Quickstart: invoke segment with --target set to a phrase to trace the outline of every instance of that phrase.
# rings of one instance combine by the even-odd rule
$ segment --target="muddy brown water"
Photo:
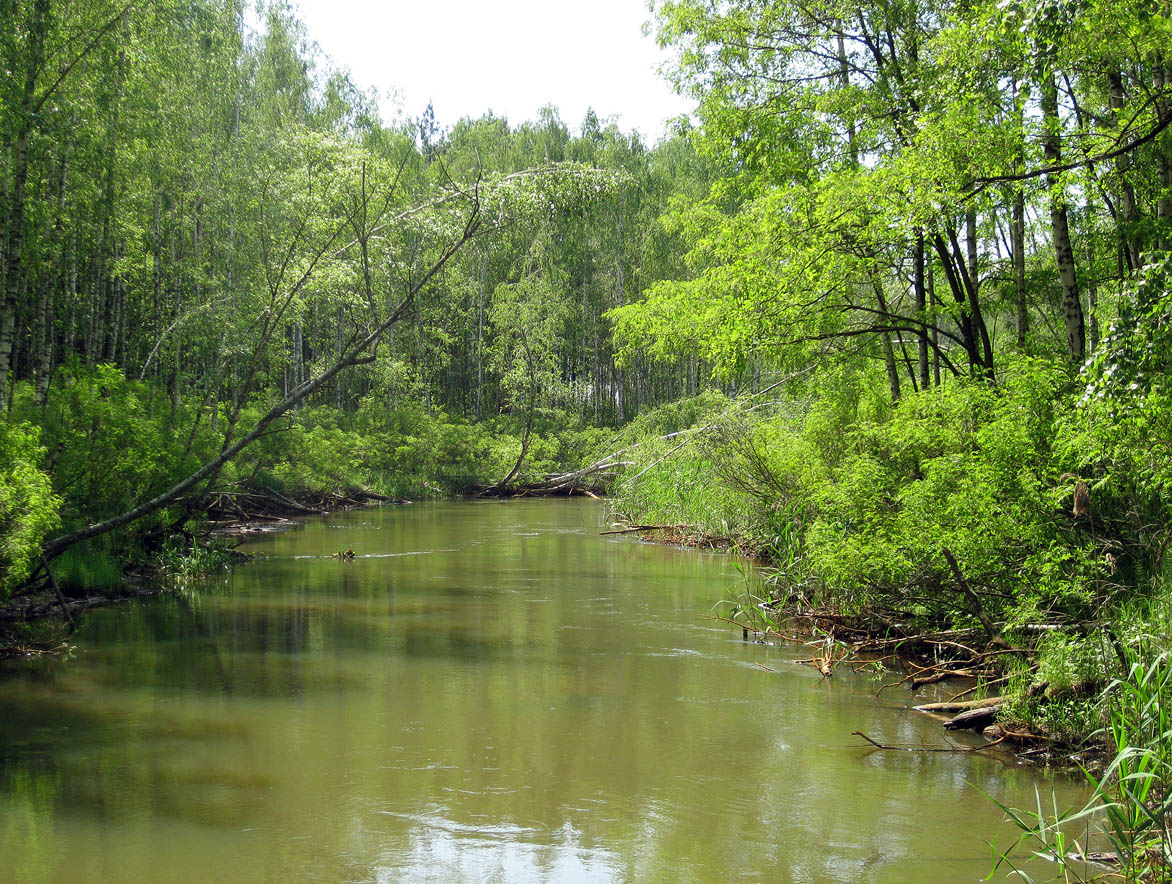
[[[842,671],[829,681],[795,662],[802,650],[744,642],[739,631],[706,616],[741,576],[734,558],[605,536],[603,506],[591,501],[547,500],[424,504],[339,514],[248,546],[266,557],[197,589],[93,612],[84,620],[72,657],[0,671],[0,882],[604,882],[616,881],[925,882],[979,882],[990,870],[988,840],[1013,834],[981,790],[1010,805],[1035,806],[1035,787],[1067,806],[1084,798],[1080,784],[1001,759],[972,755],[877,752],[850,735],[858,729],[885,743],[940,746],[947,737],[938,723],[909,711],[907,691],[875,692],[881,680]],[[351,547],[355,561],[327,557]]]

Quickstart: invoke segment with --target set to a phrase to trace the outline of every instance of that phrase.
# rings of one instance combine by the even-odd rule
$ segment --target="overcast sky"
[[[690,105],[675,95],[655,70],[663,58],[652,37],[642,37],[642,25],[651,17],[643,0],[433,0],[294,0],[311,36],[339,67],[348,68],[358,86],[380,91],[385,118],[394,117],[397,103],[406,117],[417,118],[431,100],[439,123],[446,128],[463,116],[477,117],[490,110],[516,124],[535,118],[539,107],[550,103],[558,107],[564,122],[575,131],[590,106],[603,118],[615,117],[623,130],[638,129],[651,144],[665,133],[664,120],[687,112]]]

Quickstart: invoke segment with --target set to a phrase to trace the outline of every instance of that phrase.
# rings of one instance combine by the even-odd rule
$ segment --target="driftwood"
[[[631,462],[612,460],[615,455],[611,455],[582,469],[567,473],[550,474],[540,481],[517,484],[499,483],[474,489],[472,497],[486,497],[565,496],[582,495],[598,499],[605,490],[605,481],[615,469],[631,465]]]
[[[550,492],[555,492],[563,489],[583,485],[585,479],[596,476],[600,477],[620,468],[633,465],[632,461],[615,460],[616,455],[612,454],[584,468],[571,472],[546,476],[544,484]]]
[[[948,730],[968,729],[980,731],[993,724],[996,717],[1004,707],[1004,699],[1000,696],[977,700],[956,702],[951,701],[923,704],[912,707],[916,711],[929,714],[958,713],[950,719],[943,722],[943,726]]]
[[[256,501],[261,503],[266,510],[276,509],[306,514],[320,515],[322,510],[295,501],[275,491],[261,490],[241,490],[224,489],[211,491],[207,495],[211,502],[208,506],[209,510],[224,510],[230,508],[245,518],[256,518],[258,514],[246,512],[241,501]]]
[[[1077,862],[1095,863],[1105,865],[1117,865],[1120,861],[1119,855],[1114,852],[1092,852],[1084,854],[1077,852],[1068,854],[1068,857]]]
[[[975,678],[979,675],[976,671],[969,669],[953,669],[933,672],[931,675],[910,678],[910,688],[914,691],[923,686],[937,683],[952,678]]]
[[[877,695],[885,689],[907,684],[913,692],[923,686],[937,683],[953,678],[978,678],[982,673],[976,669],[966,668],[981,662],[975,659],[967,661],[953,661],[937,665],[920,667],[912,663],[916,671],[906,674],[897,681],[885,683],[877,690]],[[967,667],[965,668],[942,668],[944,667]]]
[[[298,521],[276,517],[268,517],[263,525],[254,520],[234,520],[223,523],[216,523],[212,525],[210,534],[215,537],[239,538],[262,534],[270,534],[292,529],[299,525]]]

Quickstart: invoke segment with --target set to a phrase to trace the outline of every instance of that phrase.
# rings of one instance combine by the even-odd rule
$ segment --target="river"
[[[1010,805],[1033,806],[1035,785],[1069,805],[1083,797],[1077,783],[1040,778],[1030,767],[979,754],[884,752],[862,745],[853,730],[893,744],[943,746],[940,724],[910,711],[906,689],[875,690],[887,679],[841,670],[830,680],[795,662],[808,651],[743,641],[740,631],[707,616],[741,574],[731,557],[642,543],[632,536],[602,536],[604,509],[594,501],[539,500],[421,504],[337,514],[245,547],[265,556],[206,586],[89,613],[70,657],[0,670],[0,882],[457,882],[764,881],[809,884],[978,882],[989,872],[987,839],[1012,835],[1000,812],[976,787]],[[353,562],[329,557],[351,547]]]

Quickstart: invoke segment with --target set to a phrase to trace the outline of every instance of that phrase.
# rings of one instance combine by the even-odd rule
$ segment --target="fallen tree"
[[[440,256],[414,285],[391,313],[368,334],[353,344],[329,367],[295,388],[256,422],[250,431],[181,481],[152,498],[111,518],[81,528],[54,539],[45,544],[43,550],[46,559],[52,559],[76,544],[126,526],[173,502],[208,478],[217,474],[223,466],[264,434],[265,430],[304,399],[321,388],[346,368],[371,362],[375,357],[370,351],[376,347],[382,335],[404,316],[412,304],[416,295],[443,267],[454,254],[477,233],[483,223],[478,197],[473,193],[469,214],[460,237],[443,250]]]
[[[377,201],[363,166],[360,193],[355,183],[354,203],[347,217],[310,245],[300,225],[275,261],[274,284],[268,295],[269,306],[257,320],[257,330],[244,374],[244,390],[227,420],[220,452],[176,483],[126,510],[48,540],[42,546],[44,566],[71,547],[130,525],[172,504],[183,503],[185,515],[199,511],[209,488],[226,464],[263,436],[281,418],[348,368],[375,362],[381,341],[394,325],[413,313],[418,294],[435,279],[458,251],[476,237],[495,231],[519,218],[527,219],[604,195],[621,177],[574,164],[559,164],[476,182],[465,189],[452,185],[438,197],[389,218],[385,215],[397,177]],[[235,436],[243,405],[274,336],[297,297],[303,296],[315,274],[324,273],[324,266],[348,255],[359,264],[356,302],[366,305],[367,319],[334,360],[291,389],[240,436]],[[372,291],[368,246],[398,223],[416,219],[428,212],[426,227],[444,236],[431,260],[383,316],[377,302],[389,294]],[[354,238],[339,246],[342,232],[351,229]]]

